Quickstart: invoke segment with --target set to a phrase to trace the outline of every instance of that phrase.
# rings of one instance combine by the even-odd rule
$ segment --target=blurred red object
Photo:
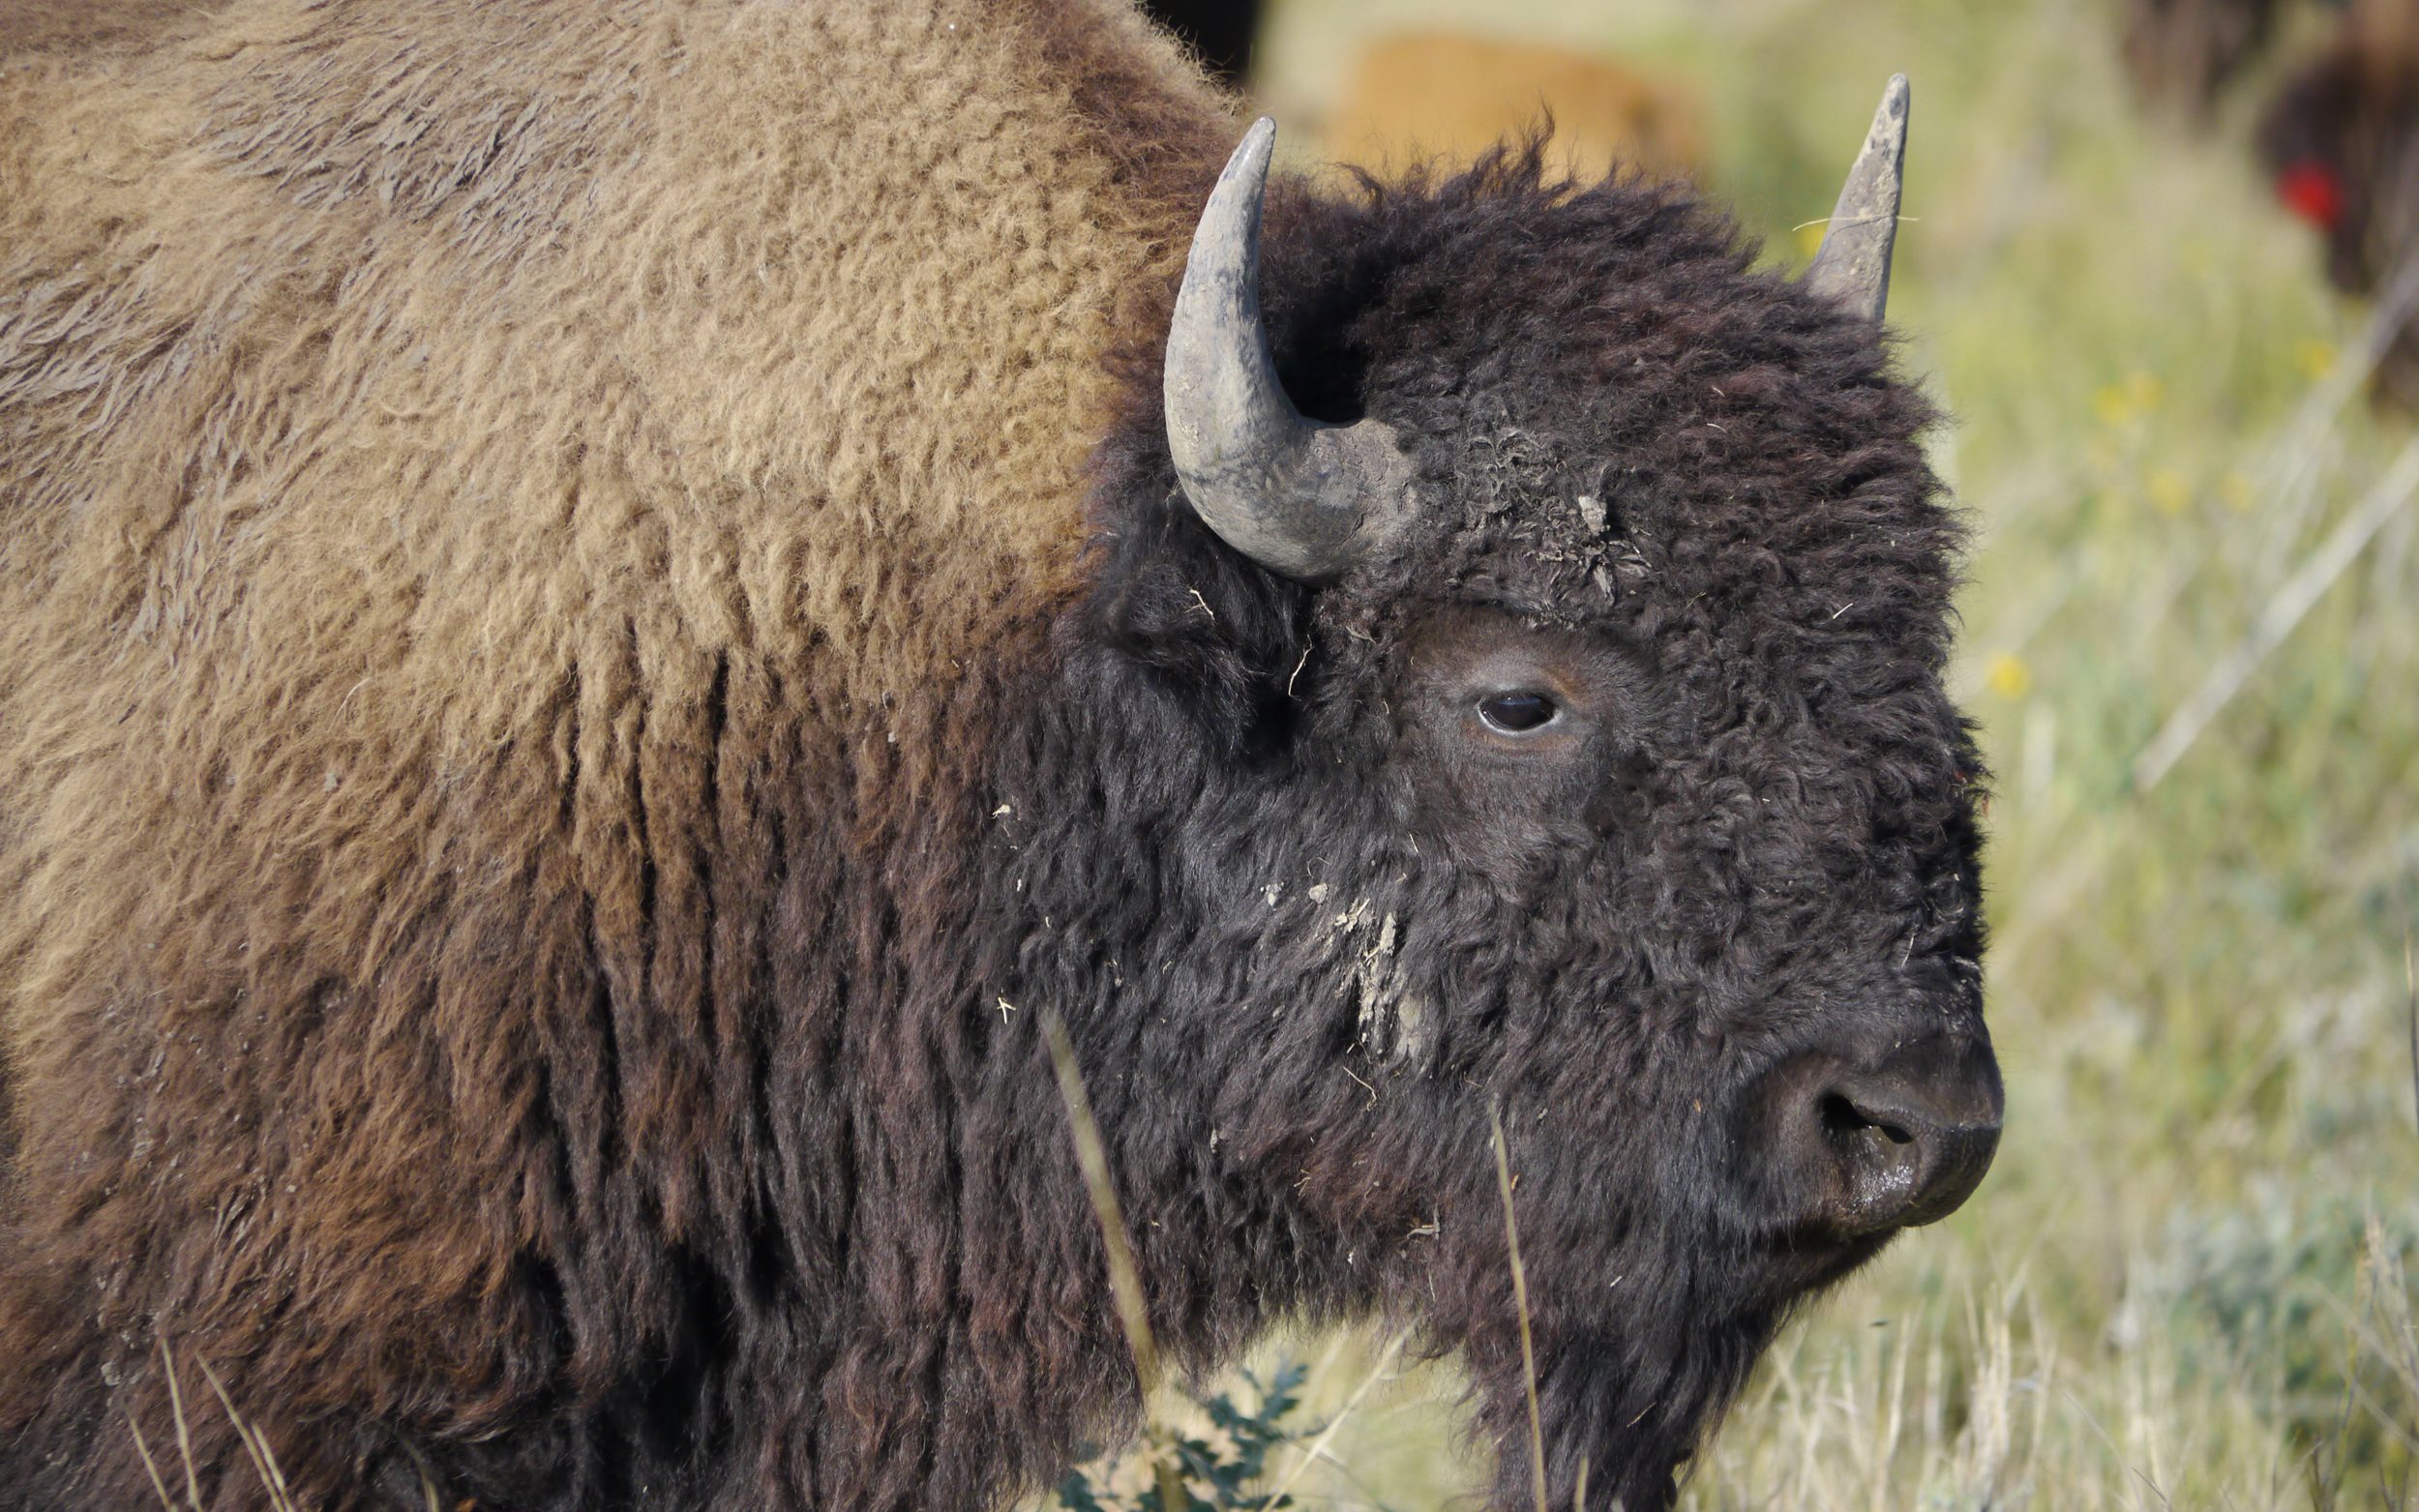
[[[2328,232],[2341,223],[2344,210],[2344,193],[2342,181],[2331,167],[2321,163],[2306,160],[2287,165],[2278,173],[2275,186],[2279,201],[2302,219]]]

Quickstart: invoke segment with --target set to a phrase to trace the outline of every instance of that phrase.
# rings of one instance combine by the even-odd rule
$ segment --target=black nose
[[[1979,1185],[1995,1152],[2001,1131],[2003,1093],[1997,1067],[1986,1041],[1962,1035],[1933,1034],[1890,1046],[1878,1055],[1851,1059],[1831,1052],[1801,1055],[1771,1073],[1762,1101],[1765,1126],[1777,1144],[1768,1154],[1795,1178],[1787,1183],[1803,1221],[1852,1238],[1934,1222],[1956,1209]]]

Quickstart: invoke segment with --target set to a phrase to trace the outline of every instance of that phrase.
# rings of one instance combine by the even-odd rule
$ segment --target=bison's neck
[[[908,1500],[955,1506],[1054,1467],[1078,1438],[1097,1439],[1136,1407],[1130,1344],[1111,1305],[1104,1224],[1077,1162],[1077,1131],[1044,1031],[1054,1020],[1070,1038],[1125,1224],[1113,1241],[1133,1247],[1164,1353],[1174,1362],[1205,1363],[1287,1308],[1342,1304],[1343,1241],[1315,1236],[1268,1170],[1297,1173],[1272,1148],[1250,1149],[1268,1084],[1252,1046],[1260,1020],[1290,1005],[1229,999],[1222,985],[1246,980],[1257,915],[1200,886],[1202,868],[1170,853],[1252,807],[1184,710],[1070,633],[1063,621],[1021,642],[1007,675],[971,677],[941,711],[946,729],[916,728],[902,744],[953,755],[930,770],[867,733],[851,786],[885,798],[834,850],[846,866],[822,876],[784,875],[772,952],[792,954],[813,988],[773,1004],[778,1018],[765,1098],[775,1171],[821,1162],[821,1181],[790,1190],[771,1222],[799,1235],[786,1260],[807,1296],[834,1298],[819,1358],[734,1356],[740,1380],[789,1379],[800,1409],[819,1415],[885,1403],[881,1461],[832,1467],[835,1503],[877,1502],[901,1462],[924,1458],[932,1476]],[[1298,1294],[1288,1278],[1326,1276],[1329,1293]],[[890,1320],[878,1346],[851,1319]]]

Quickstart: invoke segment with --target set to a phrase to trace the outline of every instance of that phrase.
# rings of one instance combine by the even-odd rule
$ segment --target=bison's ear
[[[1305,636],[1310,589],[1237,551],[1205,524],[1174,489],[1133,509],[1103,543],[1090,606],[1091,626],[1100,642],[1197,715],[1209,739],[1221,750],[1240,752],[1261,744],[1277,732],[1292,707],[1284,696],[1284,681],[1299,663]]]

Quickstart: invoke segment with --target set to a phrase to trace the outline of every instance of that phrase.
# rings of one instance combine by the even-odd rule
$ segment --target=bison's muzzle
[[[1985,1036],[1935,1032],[1919,1039],[1886,1042],[1863,1056],[1827,1049],[1796,1055],[1770,1073],[1751,1100],[1772,1159],[1791,1175],[1785,1183],[1800,1227],[1841,1239],[1861,1239],[1936,1221],[1955,1211],[1979,1185],[1998,1147],[2004,1095],[1995,1058]]]

